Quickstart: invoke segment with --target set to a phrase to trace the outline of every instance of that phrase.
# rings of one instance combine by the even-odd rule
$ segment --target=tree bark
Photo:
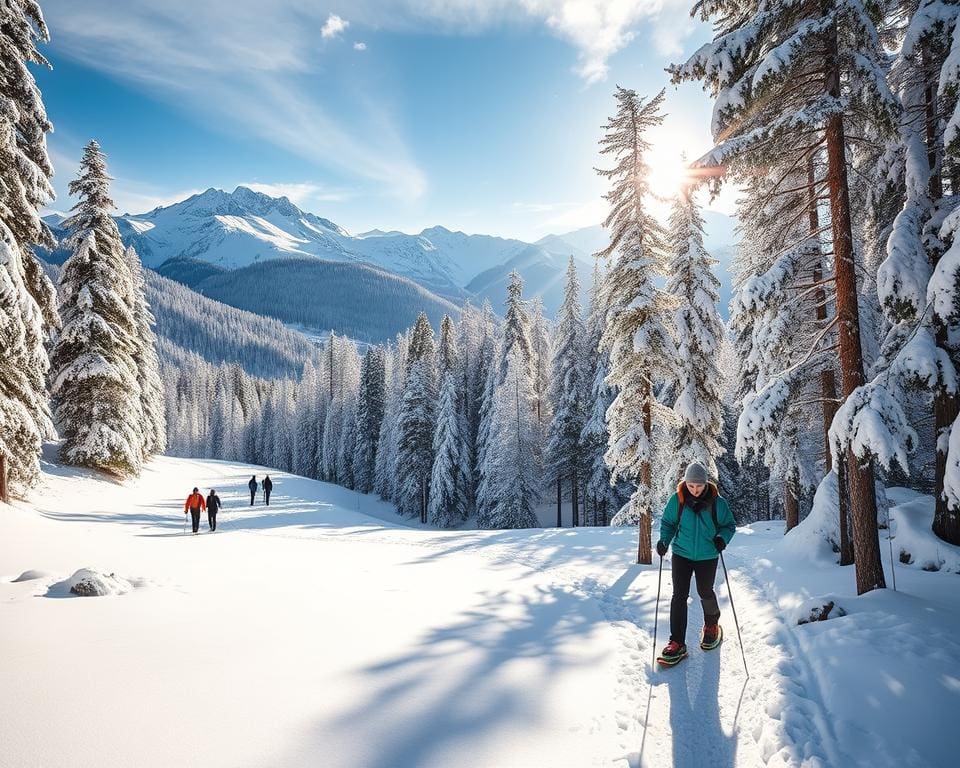
[[[785,492],[784,497],[786,525],[785,532],[789,532],[799,524],[799,485],[798,472],[795,468],[791,468],[787,479],[784,485]]]
[[[562,527],[562,480],[558,476],[557,483],[557,526],[558,528]]]
[[[9,503],[9,494],[7,480],[7,474],[6,457],[0,453],[0,502]]]
[[[652,549],[651,545],[652,529],[651,511],[648,504],[646,509],[639,510],[639,523],[638,564],[652,564]],[[649,443],[652,431],[651,385],[648,379],[643,386],[643,398],[642,415],[644,432]],[[641,464],[640,484],[646,488],[648,500],[652,495],[652,469],[649,458]]]
[[[572,521],[573,527],[580,527],[579,510],[579,491],[577,481],[577,474],[574,470],[571,482],[572,502]]]
[[[825,466],[828,473],[832,468],[832,453],[830,449],[829,429],[838,408],[835,377],[832,365],[826,364],[820,372],[821,395],[823,403],[823,424],[825,455]],[[811,154],[807,167],[809,191],[808,200],[809,233],[819,241],[820,224],[816,198],[814,158]],[[817,324],[824,325],[828,318],[826,293],[822,286],[814,290]],[[820,284],[823,278],[822,258],[818,256],[813,271],[813,284]]]
[[[831,204],[839,347],[842,394],[846,398],[865,382],[860,334],[858,300],[846,165],[843,115],[835,114],[828,119],[826,129],[829,194]],[[847,458],[857,589],[859,595],[886,585],[880,555],[874,477],[871,465],[860,466],[849,448]],[[837,56],[837,35],[835,25],[829,34],[827,64],[829,93],[836,98],[840,98],[840,83]]]

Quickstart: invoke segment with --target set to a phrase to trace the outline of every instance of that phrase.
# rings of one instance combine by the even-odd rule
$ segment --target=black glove
[[[668,550],[668,544],[663,541],[658,541],[656,546],[656,550],[658,554],[661,558],[665,556]]]
[[[722,552],[726,546],[726,542],[722,537],[718,535],[718,536],[714,537],[713,542],[718,552]]]

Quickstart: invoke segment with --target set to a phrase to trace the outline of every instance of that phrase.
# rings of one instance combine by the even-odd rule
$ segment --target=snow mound
[[[81,568],[67,579],[56,583],[49,588],[47,595],[53,597],[63,597],[71,595],[82,596],[92,596],[121,595],[147,585],[145,580],[136,578],[130,579],[118,576],[114,573],[107,574],[88,568]]]
[[[847,615],[848,611],[841,605],[838,598],[832,595],[815,597],[805,600],[787,612],[787,617],[790,623],[799,625],[836,618]]]
[[[812,561],[822,560],[834,563],[838,560],[835,554],[839,552],[840,534],[838,520],[838,484],[836,472],[831,472],[824,477],[817,488],[810,513],[794,528],[783,539],[778,546],[784,552]]]
[[[932,531],[934,512],[934,498],[926,495],[919,495],[913,499],[891,509],[891,524],[893,528],[893,542],[901,564],[915,566],[926,571],[943,571],[960,573],[960,547],[948,543],[938,538]]]
[[[33,569],[29,569],[24,571],[16,578],[12,580],[12,583],[17,583],[40,579],[50,576],[49,572]]]

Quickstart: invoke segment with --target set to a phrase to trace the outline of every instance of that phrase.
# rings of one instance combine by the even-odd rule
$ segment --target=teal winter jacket
[[[678,515],[679,501],[679,493],[674,493],[668,501],[661,517],[659,540],[673,547],[673,552],[693,561],[712,560],[718,558],[718,552],[712,540],[719,534],[728,545],[735,532],[735,522],[726,499],[719,495],[716,486],[710,483],[704,493],[710,493],[716,497],[717,526],[715,528],[708,501],[698,515],[691,506],[692,496],[687,492],[682,516]]]

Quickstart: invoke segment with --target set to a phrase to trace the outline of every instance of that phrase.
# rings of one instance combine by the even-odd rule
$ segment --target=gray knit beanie
[[[684,476],[684,481],[688,483],[701,484],[706,484],[708,479],[706,469],[699,462],[691,462],[687,467]]]

